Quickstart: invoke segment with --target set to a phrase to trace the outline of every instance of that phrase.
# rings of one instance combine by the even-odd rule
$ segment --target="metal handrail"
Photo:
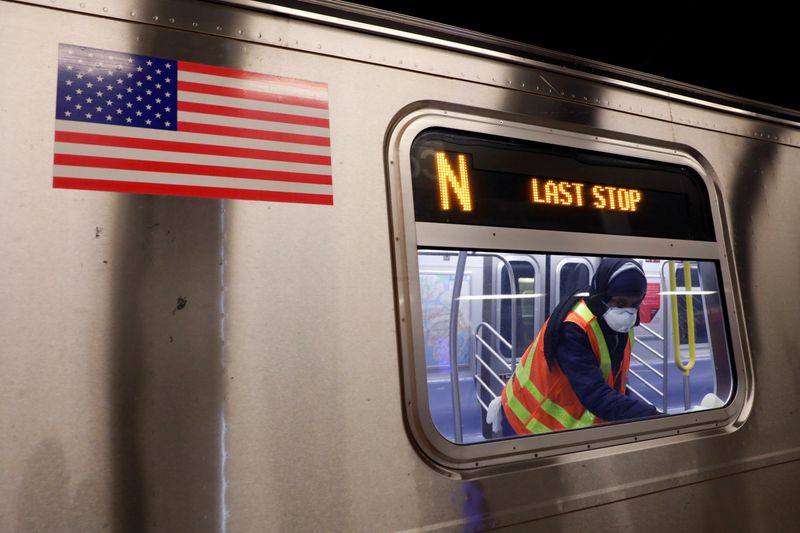
[[[487,390],[492,397],[493,400],[497,398],[497,395],[493,391],[490,386],[489,386],[479,377],[477,373],[472,376],[476,380]],[[488,411],[488,407],[481,399],[480,394],[478,389],[476,387],[476,399],[481,406],[485,410],[483,411]]]
[[[512,348],[512,344],[507,341],[502,335],[494,329],[491,325],[486,322],[483,322],[476,327],[475,335],[477,336],[482,328],[486,328],[490,330],[490,332],[494,334],[497,339],[499,340],[510,349]]]
[[[629,369],[629,374],[631,374],[637,378],[643,383],[660,396],[664,396],[663,392],[658,390],[658,389],[637,373],[634,371]]]
[[[480,342],[482,346],[486,347],[494,358],[498,360],[509,370],[511,369],[511,366],[503,360],[502,355],[499,354],[484,340],[482,338],[476,337],[476,341]],[[479,354],[475,353],[475,357],[478,357]]]
[[[474,358],[484,366],[490,373],[495,379],[497,379],[501,386],[505,386],[506,382],[501,378],[492,370],[490,366],[481,359],[478,354],[475,354]]]
[[[495,397],[496,397],[490,386],[485,383],[479,376],[476,376],[475,379],[490,393]]]
[[[485,389],[489,392],[493,399],[497,398],[497,396],[492,390],[481,378],[476,375],[475,378]],[[480,398],[480,394],[476,394],[478,402],[485,407],[485,406]]]
[[[486,342],[480,334],[483,329],[488,329],[493,336],[508,348],[513,350],[513,346],[496,330],[489,323],[483,322],[477,326],[473,337],[474,341],[480,342],[482,346],[489,350],[490,354],[503,365],[503,367],[512,372],[512,367],[505,359],[505,358]],[[499,382],[501,386],[505,386],[505,382],[501,379],[479,355],[476,344],[472,357],[488,370]],[[496,399],[498,395],[494,393],[490,386],[485,383],[476,372],[473,377],[492,397],[492,399]],[[488,407],[481,399],[479,389],[476,387],[476,399],[484,411],[488,411]],[[514,357],[512,351],[512,358]]]
[[[667,405],[667,397],[666,393],[667,389],[666,362],[666,357],[651,347],[645,341],[638,339],[634,339],[638,341],[635,346],[640,346],[647,350],[660,360],[664,368],[663,372],[659,371],[635,353],[631,352],[631,356],[660,378],[662,390],[660,390],[642,376],[637,373],[633,370],[628,371],[636,377],[662,398],[662,408],[666,413]],[[664,337],[659,334],[647,326],[640,324],[638,325],[653,335],[664,344]],[[648,400],[634,388],[629,386],[629,387],[637,396],[651,405],[655,405]]]
[[[659,340],[663,341],[664,337],[649,327],[641,323],[638,326],[642,328],[654,336]]]
[[[652,353],[660,359],[663,360],[665,356],[661,354],[657,351],[649,346],[644,342],[640,340],[637,339],[637,346],[641,346]]]
[[[488,406],[478,397],[476,398],[478,402],[483,409],[484,411],[488,411]]]
[[[631,385],[627,385],[627,388],[643,401],[650,405],[654,405],[653,403],[648,400],[642,395],[633,387]]]
[[[482,338],[476,335],[475,340],[479,342],[490,351],[491,354],[506,368],[510,371],[511,369],[511,365],[505,361],[502,355],[497,352]],[[477,357],[477,353],[474,355]]]
[[[638,361],[645,366],[650,370],[655,373],[658,377],[663,379],[663,374],[657,370],[641,358],[632,352],[631,353],[631,357],[635,358]]]

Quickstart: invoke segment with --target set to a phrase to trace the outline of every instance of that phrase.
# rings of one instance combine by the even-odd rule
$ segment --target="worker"
[[[638,325],[638,309],[646,293],[647,283],[642,267],[632,259],[602,259],[589,287],[574,293],[557,306],[521,359],[503,391],[489,406],[486,419],[496,434],[502,426],[513,429],[504,433],[522,435],[585,427],[607,421],[616,421],[655,416],[660,414],[653,405],[626,394],[626,380],[629,367],[634,325]]]

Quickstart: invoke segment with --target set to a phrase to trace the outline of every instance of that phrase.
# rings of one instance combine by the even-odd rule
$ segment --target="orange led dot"
[[[630,211],[630,201],[629,190],[621,188],[617,190],[617,202],[620,210],[625,211]]]
[[[618,209],[617,208],[615,196],[616,196],[615,191],[618,189],[610,186],[605,188],[608,193],[608,196],[607,196],[609,204],[609,209],[614,210]]]
[[[591,190],[594,199],[593,206],[598,209],[605,209],[607,204],[605,199],[602,194],[605,187],[594,185]]]
[[[569,206],[573,205],[573,196],[569,189],[571,184],[568,182],[558,182],[558,188],[560,199],[559,203],[565,206]]]
[[[532,201],[535,203],[545,203],[545,200],[540,196],[539,191],[539,184],[537,178],[531,178],[531,187]]]
[[[545,184],[544,188],[545,196],[545,202],[548,204],[558,204],[558,187],[555,181],[549,179]]]
[[[469,174],[466,154],[457,154],[458,168],[458,174],[454,171],[444,152],[436,152],[436,167],[439,189],[440,205],[442,210],[448,210],[451,208],[450,197],[450,189],[451,187],[461,207],[461,210],[467,212],[472,210],[472,205]]]
[[[637,211],[638,207],[637,204],[641,201],[642,197],[641,191],[634,189],[629,190],[630,204],[630,210],[634,212]]]
[[[575,192],[576,198],[576,205],[579,207],[584,207],[583,192],[584,183],[575,182],[573,184]]]

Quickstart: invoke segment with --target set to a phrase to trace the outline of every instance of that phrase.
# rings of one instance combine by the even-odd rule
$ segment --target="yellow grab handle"
[[[673,326],[672,331],[673,341],[674,361],[677,367],[682,371],[684,375],[688,376],[695,364],[696,360],[696,349],[694,325],[694,317],[693,302],[691,292],[692,287],[691,282],[691,273],[689,261],[684,261],[684,273],[687,303],[687,320],[689,351],[689,359],[687,363],[683,363],[680,353],[680,345],[677,290],[676,274],[674,261],[669,261],[669,268],[672,316]]]
[[[685,368],[681,368],[687,375],[694,366],[696,361],[696,350],[695,327],[693,303],[691,267],[689,261],[684,261],[684,274],[686,291],[687,327],[689,350],[689,360]]]

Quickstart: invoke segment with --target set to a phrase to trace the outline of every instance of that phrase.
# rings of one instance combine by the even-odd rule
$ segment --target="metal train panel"
[[[789,525],[797,498],[791,488],[797,458],[795,333],[793,286],[800,272],[790,231],[799,194],[793,173],[800,163],[796,125],[750,116],[574,74],[548,64],[528,64],[328,25],[242,1],[238,6],[174,1],[103,4],[68,2],[3,3],[0,42],[9,58],[0,87],[4,206],[0,214],[4,308],[0,322],[1,398],[0,468],[7,474],[0,490],[0,530],[229,531],[278,530],[476,530],[505,527],[521,530],[710,529],[746,524],[757,530]],[[748,422],[729,434],[664,435],[660,438],[491,467],[457,468],[441,464],[419,447],[406,417],[400,336],[405,331],[396,289],[408,274],[395,266],[392,215],[403,209],[391,196],[394,156],[389,138],[403,118],[424,108],[467,115],[692,154],[712,176],[724,215],[724,238],[735,257],[731,305],[753,361],[755,399],[747,398]],[[54,108],[59,42],[327,83],[329,101],[333,206],[53,189]]]

